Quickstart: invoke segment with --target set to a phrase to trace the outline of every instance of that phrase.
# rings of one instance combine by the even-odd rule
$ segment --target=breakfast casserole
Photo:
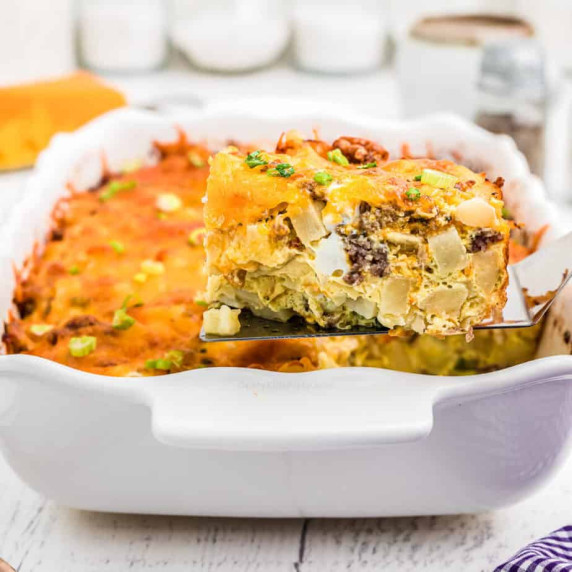
[[[250,342],[201,343],[199,336],[205,304],[203,196],[205,191],[211,152],[204,145],[190,144],[182,135],[179,141],[156,145],[157,163],[150,166],[126,165],[124,173],[108,174],[98,187],[86,192],[73,191],[55,206],[52,231],[19,272],[13,311],[6,324],[3,339],[5,352],[39,356],[88,372],[112,376],[151,376],[213,366],[249,367],[288,372],[297,372],[337,366],[370,366],[441,375],[485,372],[533,359],[539,329],[477,331],[469,344],[463,336],[436,337],[414,334],[407,337],[372,336]],[[467,180],[469,171],[444,163],[408,161],[385,166],[385,171],[442,167],[462,181]],[[299,154],[319,158],[324,171],[338,177],[355,170],[329,162],[310,146],[290,139],[283,144],[299,146]],[[473,251],[467,257],[493,252],[504,257],[504,241],[475,234]],[[214,161],[215,181],[220,175],[221,161],[232,167],[257,149],[248,147],[219,155]],[[308,238],[302,230],[299,244],[281,206],[270,214],[288,230],[294,252],[301,253]],[[511,261],[524,257],[531,249],[522,241],[510,241]],[[308,182],[307,193],[319,205],[327,186]],[[269,243],[248,237],[251,255],[264,256]],[[266,176],[246,164],[245,176]],[[433,188],[416,180],[415,184],[423,195]],[[475,175],[475,187],[493,188]],[[382,155],[363,158],[370,163],[384,160]],[[409,261],[408,245],[403,246],[403,261]],[[467,269],[462,282],[468,285],[472,279]],[[498,232],[504,233],[504,223],[498,220]],[[283,178],[269,178],[274,181],[282,188]],[[259,206],[251,202],[254,216]],[[343,156],[354,158],[346,149]]]
[[[232,146],[212,158],[205,209],[209,312],[205,314],[205,332],[229,336],[240,329],[238,309],[247,308],[261,317],[284,321],[296,316],[321,327],[344,329],[355,325],[384,326],[399,332],[439,335],[468,333],[483,320],[499,316],[506,301],[508,243],[510,227],[502,215],[502,180],[493,181],[451,161],[407,158],[389,162],[386,150],[375,142],[343,136],[330,145],[319,140],[304,140],[294,131],[281,138],[274,153],[257,150],[248,154]]]

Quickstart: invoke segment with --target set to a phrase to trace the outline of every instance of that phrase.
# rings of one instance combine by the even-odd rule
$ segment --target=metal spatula
[[[570,279],[572,267],[572,233],[569,233],[521,261],[508,267],[509,283],[507,290],[507,303],[503,311],[502,320],[498,321],[489,320],[479,325],[475,329],[494,329],[527,327],[537,324]],[[200,337],[205,342],[317,337],[328,336],[387,334],[389,330],[381,325],[373,327],[356,326],[346,330],[326,329],[305,323],[301,318],[293,318],[287,322],[272,321],[258,317],[243,309],[240,315],[241,329],[235,336],[217,336],[201,332]]]

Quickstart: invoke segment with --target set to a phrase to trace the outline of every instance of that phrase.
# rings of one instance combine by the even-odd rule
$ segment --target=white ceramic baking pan
[[[568,451],[572,426],[572,356],[546,357],[503,371],[463,378],[435,377],[364,368],[345,368],[298,374],[284,374],[236,368],[201,369],[158,378],[112,378],[83,373],[40,358],[16,355],[0,357],[0,444],[7,461],[26,483],[49,498],[73,507],[109,511],[193,515],[259,516],[377,516],[435,514],[482,511],[514,503],[530,494],[549,479]],[[306,106],[296,109],[261,104],[212,108],[171,119],[132,110],[116,111],[69,135],[58,135],[40,158],[26,196],[0,235],[0,313],[3,318],[10,308],[14,283],[13,266],[20,266],[37,241],[44,240],[53,203],[65,193],[68,180],[83,189],[99,182],[103,153],[112,169],[138,157],[150,160],[151,140],[173,140],[177,125],[197,139],[275,140],[283,129],[297,128],[307,132],[317,125],[327,140],[346,133],[378,139],[397,157],[404,143],[415,153],[454,157],[493,176],[505,176],[508,206],[532,229],[554,221],[554,212],[510,139],[491,135],[453,117],[437,117],[412,123],[389,123]],[[554,308],[541,345],[541,354],[570,353],[569,335],[572,325],[569,295]],[[553,223],[547,241],[562,231]]]

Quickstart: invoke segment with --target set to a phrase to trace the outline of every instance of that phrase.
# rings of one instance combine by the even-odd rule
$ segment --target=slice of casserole
[[[391,329],[439,335],[469,332],[473,326],[501,311],[506,301],[509,224],[502,216],[502,180],[492,183],[483,175],[446,160],[403,159],[387,163],[388,154],[381,146],[363,139],[344,137],[329,145],[321,141],[304,140],[295,132],[282,138],[274,153],[258,151],[246,155],[231,146],[212,158],[205,209],[208,284],[207,297],[213,309],[223,306],[246,308],[263,317],[285,321],[296,314],[322,327],[343,329],[355,324],[372,325],[378,323]]]

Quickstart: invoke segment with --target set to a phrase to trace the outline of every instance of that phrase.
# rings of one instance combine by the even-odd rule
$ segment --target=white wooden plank
[[[152,570],[168,567],[169,571],[208,570],[265,571],[274,572],[291,571],[297,558],[302,520],[215,519],[104,514],[71,510],[46,501],[19,482],[4,462],[0,459],[0,556],[20,572],[45,571],[71,572],[98,571]]]
[[[572,462],[568,463],[558,476],[544,491],[515,507],[481,515],[383,519],[311,519],[305,528],[302,520],[219,519],[140,516],[91,513],[66,509],[45,501],[18,481],[2,459],[0,465],[0,556],[21,572],[43,571],[73,572],[122,571],[127,570],[148,571],[164,568],[174,572],[192,570],[216,570],[281,572],[286,571],[309,572],[347,570],[441,571],[445,570],[488,571],[528,542],[570,522],[572,518]]]
[[[531,541],[572,522],[572,458],[553,480],[542,492],[519,504],[499,511],[476,515],[384,519],[328,520],[310,521],[305,541],[304,561],[300,568],[302,572],[349,570],[372,571],[456,571],[489,571]]]

